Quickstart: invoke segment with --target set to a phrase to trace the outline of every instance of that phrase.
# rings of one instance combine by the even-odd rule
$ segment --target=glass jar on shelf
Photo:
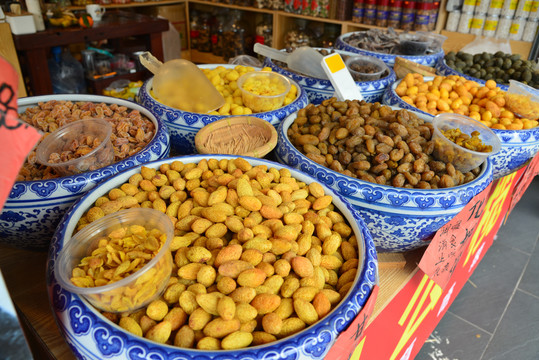
[[[375,25],[378,26],[383,27],[387,27],[389,10],[389,0],[379,0],[377,1],[376,10],[376,18]]]
[[[402,7],[403,1],[401,0],[390,0],[389,3],[388,22],[387,26],[390,27],[395,28],[399,28],[401,20],[402,14]]]
[[[331,24],[328,23],[324,24],[324,34],[322,40],[322,47],[325,48],[333,48],[336,40],[340,34],[340,26],[336,24]]]
[[[189,27],[190,41],[190,48],[196,50],[198,46],[199,30],[199,13],[196,11],[192,11],[190,15]]]
[[[353,8],[352,21],[356,23],[360,23],[363,21],[364,13],[364,0],[355,0],[354,3]]]
[[[499,20],[499,16],[494,14],[490,15],[487,14],[483,28],[483,30],[482,35],[485,36],[490,37],[494,37],[495,35]]]
[[[484,22],[486,18],[486,13],[475,13],[472,19],[470,26],[470,33],[474,35],[481,35],[483,31],[484,23]]]
[[[365,0],[364,7],[363,24],[368,25],[373,25],[376,23],[377,7],[376,5],[377,1],[375,0]]]
[[[456,32],[458,28],[460,16],[461,16],[461,12],[457,10],[448,13],[445,29],[445,30],[453,32]]]
[[[199,34],[197,42],[197,50],[201,52],[212,52],[212,47],[210,35],[210,14],[205,12],[200,15]]]
[[[293,50],[299,47],[304,46],[311,46],[311,35],[307,28],[307,20],[303,19],[296,19],[296,24],[295,28],[289,31],[285,35],[285,40],[284,38],[285,48],[288,49]]]
[[[215,17],[215,21],[211,27],[210,35],[211,45],[211,51],[213,55],[218,56],[224,56],[224,32],[225,14],[220,14]]]
[[[400,29],[409,31],[413,30],[415,21],[415,1],[413,0],[405,0],[403,3],[402,15],[400,25]]]
[[[263,14],[260,22],[256,25],[255,32],[255,43],[259,43],[272,47],[273,43],[273,35],[272,16],[269,14]]]
[[[252,49],[252,44],[250,44],[248,33],[247,26],[242,19],[242,12],[238,10],[232,10],[230,14],[230,19],[226,24],[223,31],[224,39],[224,51],[223,51],[225,59],[233,58],[233,57],[250,53],[248,49]]]
[[[416,3],[416,11],[414,25],[414,31],[429,31],[429,26],[431,11],[432,0],[422,0],[417,2]]]
[[[439,0],[435,0],[432,2],[428,28],[429,31],[433,31],[436,29],[436,25],[438,18],[439,10],[440,6],[440,2]]]

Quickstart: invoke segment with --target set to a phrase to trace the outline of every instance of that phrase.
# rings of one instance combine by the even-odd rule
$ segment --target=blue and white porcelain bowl
[[[329,80],[315,78],[303,75],[283,68],[274,63],[271,59],[266,58],[264,62],[264,66],[268,66],[274,71],[284,75],[296,81],[306,91],[310,102],[314,104],[319,104],[324,100],[335,96],[335,90]],[[390,66],[389,68],[389,75],[381,79],[370,81],[357,81],[356,84],[359,88],[364,99],[368,102],[380,102],[386,88],[396,80],[396,74]],[[357,56],[357,53],[345,51],[337,50],[338,54],[350,56]],[[324,49],[330,51],[332,49]]]
[[[493,178],[497,179],[507,175],[517,170],[523,166],[539,152],[539,127],[523,130],[507,130],[491,129],[499,138],[501,142],[501,148],[499,152],[489,157],[492,163],[493,173]],[[432,117],[433,116],[405,102],[395,91],[401,79],[386,89],[383,98],[383,103],[389,105],[415,111],[424,115]],[[431,80],[431,77],[425,77],[425,81]]]
[[[126,182],[131,175],[139,172],[140,168],[133,168],[106,180],[78,201],[65,215],[60,224],[51,244],[47,266],[47,285],[53,312],[66,341],[79,359],[158,359],[162,360],[257,359],[323,359],[339,333],[346,329],[362,308],[371,295],[373,287],[378,281],[377,255],[371,235],[355,209],[339,195],[334,193],[331,189],[325,188],[326,194],[333,194],[333,202],[350,224],[358,240],[360,264],[353,284],[346,296],[326,317],[296,334],[269,344],[237,350],[207,351],[181,348],[157,343],[130,333],[111,322],[82,298],[61,288],[57,282],[54,272],[54,264],[58,257],[60,251],[70,238],[80,217],[90,208],[98,197],[106,194],[112,189]],[[297,170],[268,160],[250,158],[245,158],[253,165],[266,165],[270,167],[289,169],[294,178],[309,183],[317,180]],[[185,163],[198,162],[202,159],[209,159],[208,155],[195,155],[158,161],[144,165],[156,169],[162,164],[178,160]],[[229,159],[234,157],[220,155],[211,155],[216,159]]]
[[[289,127],[294,123],[297,114],[293,114],[283,121],[278,130],[279,139],[276,149],[276,157],[279,162],[286,164],[314,177],[318,181],[342,195],[360,214],[372,234],[377,250],[383,252],[399,252],[411,250],[427,245],[435,233],[461,211],[472,198],[486,188],[492,180],[492,164],[488,161],[484,163],[480,175],[469,183],[456,187],[440,189],[417,189],[399,188],[376,184],[344,175],[319,164],[310,159],[302,153],[292,144],[287,135]],[[420,118],[430,122],[432,118],[416,113]]]
[[[444,51],[442,50],[434,54],[418,55],[404,55],[388,54],[371,51],[352,46],[348,42],[348,38],[355,33],[360,33],[360,31],[356,32],[352,32],[344,34],[338,37],[335,43],[335,48],[338,49],[350,52],[355,53],[377,57],[383,61],[389,66],[394,66],[396,57],[400,57],[423,65],[434,67],[440,58],[444,58]]]
[[[132,102],[111,97],[80,94],[82,95],[51,95],[23,98],[18,101],[19,112],[23,112],[26,108],[36,106],[41,102],[46,102],[52,100],[63,100],[115,104],[139,111],[155,124],[156,133],[148,145],[136,154],[97,170],[48,180],[20,181],[15,183],[0,214],[0,243],[16,247],[37,250],[46,250],[61,218],[65,212],[76,200],[103,180],[123,170],[148,162],[168,157],[170,149],[170,141],[166,126],[161,120],[157,119],[146,109]]]
[[[460,72],[454,69],[447,65],[443,57],[438,60],[438,61],[435,67],[437,74],[443,76],[456,75],[461,76],[469,80],[475,81],[481,85],[485,85],[486,81],[478,78],[476,78]],[[507,91],[510,85],[498,84],[496,85],[504,91]]]
[[[196,153],[196,149],[194,140],[197,132],[206,125],[213,122],[228,117],[226,116],[202,114],[183,111],[164,105],[151,96],[152,81],[153,77],[144,83],[139,92],[139,103],[167,125],[171,140],[171,154],[176,155],[187,155]],[[292,81],[298,90],[298,95],[295,101],[276,110],[253,114],[253,115],[269,122],[276,128],[282,120],[292,113],[300,109],[308,104],[308,99],[305,91],[297,82]],[[209,65],[199,65],[200,68],[208,68],[212,69],[218,66],[223,66],[227,68],[233,68],[238,65],[220,64],[211,64]]]

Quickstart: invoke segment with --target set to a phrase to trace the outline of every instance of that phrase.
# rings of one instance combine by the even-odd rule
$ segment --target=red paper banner
[[[367,326],[369,318],[373,311],[379,289],[379,285],[375,285],[367,302],[363,308],[346,330],[339,335],[334,345],[330,349],[328,353],[325,357],[325,359],[338,360],[347,360],[351,358],[352,354],[362,339],[364,331]]]
[[[462,254],[475,230],[478,223],[483,213],[485,203],[490,192],[491,184],[478,195],[477,195],[449,222],[442,227],[436,234],[426,250],[419,264],[419,268],[433,280],[443,289],[446,287],[460,259]]]
[[[524,169],[518,172],[499,179],[492,184],[491,192],[483,206],[482,215],[465,247],[446,288],[442,289],[438,284],[420,269],[405,284],[384,306],[364,331],[364,336],[352,354],[351,360],[360,360],[383,359],[392,360],[413,359],[419,351],[428,337],[435,328],[450,306],[491,245],[509,206],[513,189]]]
[[[41,134],[34,128],[18,120],[17,103],[18,76],[15,70],[5,59],[0,56],[0,153],[4,155],[0,157],[0,167],[2,170],[0,173],[0,209],[2,208],[13,185],[17,175],[27,155],[41,137]]]
[[[518,182],[513,193],[511,204],[507,214],[507,217],[513,209],[516,204],[521,198],[533,179],[539,172],[539,155],[536,155],[531,161],[526,168],[524,172]]]

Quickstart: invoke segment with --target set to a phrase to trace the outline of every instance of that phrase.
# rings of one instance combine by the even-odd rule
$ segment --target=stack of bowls
[[[197,132],[206,125],[213,122],[227,117],[228,116],[203,114],[184,111],[165,105],[159,102],[151,95],[152,83],[153,78],[149,78],[142,86],[139,93],[139,103],[167,125],[171,140],[171,153],[174,155],[188,155],[196,152],[195,144],[194,140]],[[307,94],[299,84],[295,81],[291,80],[292,84],[297,88],[298,92],[297,97],[293,102],[278,109],[254,114],[253,115],[269,122],[276,128],[284,118],[305,106],[308,102]],[[211,64],[207,65],[199,65],[200,68],[213,69],[219,66],[231,69],[237,65],[220,64]]]
[[[264,66],[268,66],[274,71],[284,75],[296,81],[304,89],[308,96],[309,101],[314,104],[319,104],[324,100],[335,96],[335,90],[329,80],[323,79],[319,79],[307,76],[282,68],[270,59],[266,58],[264,62]],[[383,94],[387,87],[391,85],[396,80],[396,76],[392,68],[388,69],[389,74],[382,78],[370,81],[356,81],[356,84],[365,100],[371,102],[381,101]],[[344,58],[357,55],[357,53],[346,51],[336,50]],[[330,53],[333,49],[315,48],[318,50],[324,50]]]
[[[336,340],[338,335],[346,329],[361,310],[371,295],[374,286],[378,280],[377,256],[372,238],[356,210],[346,201],[332,190],[324,187],[325,193],[332,195],[335,208],[339,210],[350,226],[358,242],[358,269],[350,289],[342,300],[321,320],[294,334],[271,343],[234,350],[199,350],[175,347],[171,345],[158,343],[135,335],[116,325],[108,319],[82,297],[66,290],[59,285],[54,269],[61,250],[68,244],[79,220],[99,197],[107,195],[110,190],[124,184],[133,175],[141,172],[139,167],[121,173],[105,181],[82,198],[66,213],[52,241],[47,267],[49,295],[54,314],[67,342],[78,358],[107,359],[122,359],[133,357],[168,359],[280,359],[284,358],[305,359],[323,359]],[[263,159],[245,158],[253,166],[262,165],[272,168],[288,170],[293,178],[309,184],[317,180],[295,169]],[[144,165],[157,170],[162,164],[169,164],[177,160],[186,164],[199,162],[204,159],[208,159],[208,155],[195,155],[157,161]],[[218,160],[231,159],[236,157],[213,155],[210,157]]]
[[[539,127],[520,130],[509,130],[491,129],[499,138],[501,142],[501,148],[499,152],[490,157],[493,169],[493,178],[497,179],[507,175],[519,169],[524,165],[539,152]],[[414,106],[404,101],[395,91],[396,88],[402,80],[399,80],[387,89],[383,97],[383,103],[387,105],[394,106],[418,112],[428,117],[433,117],[432,115],[420,110]],[[433,77],[424,77],[425,81],[433,80]]]
[[[105,96],[83,95],[66,95],[42,96],[23,98],[18,101],[19,112],[23,112],[26,108],[38,106],[39,102],[47,102],[53,100],[63,100],[75,102],[87,102],[113,104],[125,107],[134,111],[138,111],[154,123],[156,132],[153,138],[144,149],[135,154],[115,163],[99,169],[78,174],[44,180],[16,181],[0,214],[0,242],[14,247],[38,250],[46,250],[61,218],[65,212],[76,200],[105,179],[119,172],[144,163],[168,157],[170,149],[170,139],[165,124],[154,116],[147,110],[132,102]]]

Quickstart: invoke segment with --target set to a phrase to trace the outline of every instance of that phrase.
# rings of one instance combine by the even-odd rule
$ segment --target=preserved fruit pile
[[[516,80],[533,87],[539,90],[539,70],[535,70],[535,65],[533,61],[521,59],[519,54],[509,54],[499,51],[493,54],[484,52],[479,54],[474,55],[460,51],[456,53],[452,51],[445,55],[446,64],[453,69],[469,76],[484,80],[493,80],[500,84],[508,85],[510,79]]]

